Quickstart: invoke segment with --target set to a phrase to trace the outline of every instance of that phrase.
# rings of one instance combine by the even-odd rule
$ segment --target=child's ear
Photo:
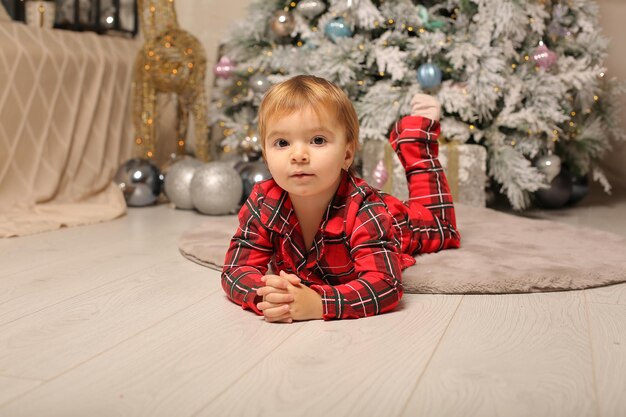
[[[352,144],[348,144],[346,148],[346,151],[344,161],[344,167],[347,171],[348,170],[352,164],[354,160],[355,152],[355,146]]]

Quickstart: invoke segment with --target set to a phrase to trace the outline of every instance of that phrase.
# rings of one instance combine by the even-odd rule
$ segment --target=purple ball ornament
[[[556,53],[548,49],[548,47],[541,40],[539,45],[536,49],[533,54],[533,60],[535,61],[536,65],[544,70],[546,70],[556,63],[558,57]]]
[[[219,77],[225,79],[229,79],[234,71],[235,66],[234,62],[230,60],[231,59],[225,56],[222,56],[219,61],[214,67],[214,74]]]

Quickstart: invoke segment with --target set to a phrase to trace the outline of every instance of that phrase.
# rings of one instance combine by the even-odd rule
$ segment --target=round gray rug
[[[406,293],[510,293],[551,291],[581,289],[607,285],[626,281],[626,239],[614,234],[587,228],[575,227],[551,221],[530,219],[482,208],[471,207],[456,204],[458,227],[462,237],[462,248],[455,250],[448,250],[437,253],[416,256],[417,264],[403,271],[403,282]],[[179,248],[184,257],[213,269],[221,270],[228,244],[238,224],[236,216],[221,217],[207,217],[207,222],[183,233],[179,240]]]

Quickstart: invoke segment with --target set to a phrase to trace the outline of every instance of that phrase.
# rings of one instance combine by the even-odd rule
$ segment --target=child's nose
[[[297,146],[294,146],[292,151],[291,158],[292,162],[297,163],[305,163],[309,161],[309,156],[307,151],[305,147],[300,145],[295,145]]]

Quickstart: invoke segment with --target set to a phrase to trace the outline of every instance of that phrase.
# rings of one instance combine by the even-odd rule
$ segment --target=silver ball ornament
[[[154,204],[157,200],[160,194],[162,186],[162,177],[159,168],[147,159],[138,158],[134,158],[125,162],[118,170],[114,177],[114,181],[120,188],[123,192],[125,200],[128,206],[140,207]]]
[[[246,137],[239,143],[239,152],[246,156],[246,159],[251,161],[261,158],[263,149],[261,143],[260,139],[257,133],[251,130]]]
[[[175,206],[180,209],[193,209],[194,207],[191,198],[190,184],[195,172],[203,164],[199,160],[191,158],[187,158],[174,163],[169,169],[164,182],[164,190],[166,195]]]
[[[238,208],[239,202],[243,191],[243,187],[241,179],[238,173],[228,163],[222,162],[209,162],[196,169],[190,184],[191,198],[193,204],[196,209],[202,213],[210,215],[221,215],[235,212]]]
[[[561,160],[559,156],[549,153],[551,154],[544,155],[538,158],[535,162],[536,169],[545,175],[547,182],[551,182],[561,171]]]
[[[311,19],[321,14],[326,8],[324,2],[320,0],[302,0],[297,3],[296,9],[299,13],[309,19]]]
[[[548,209],[557,209],[563,207],[570,199],[572,195],[572,179],[567,170],[562,170],[558,175],[553,178],[550,183],[548,188],[539,189],[534,194],[537,204],[541,207]]]
[[[261,73],[256,73],[249,79],[249,83],[250,87],[255,91],[260,93],[264,93],[271,87],[271,83],[265,75]]]
[[[271,174],[263,160],[258,160],[256,161],[243,163],[238,166],[237,169],[243,183],[243,194],[241,202],[243,203],[247,199],[256,183],[271,178]]]
[[[290,36],[294,29],[296,24],[294,16],[289,12],[281,9],[275,12],[271,19],[270,23],[271,29],[276,35],[283,37]]]

